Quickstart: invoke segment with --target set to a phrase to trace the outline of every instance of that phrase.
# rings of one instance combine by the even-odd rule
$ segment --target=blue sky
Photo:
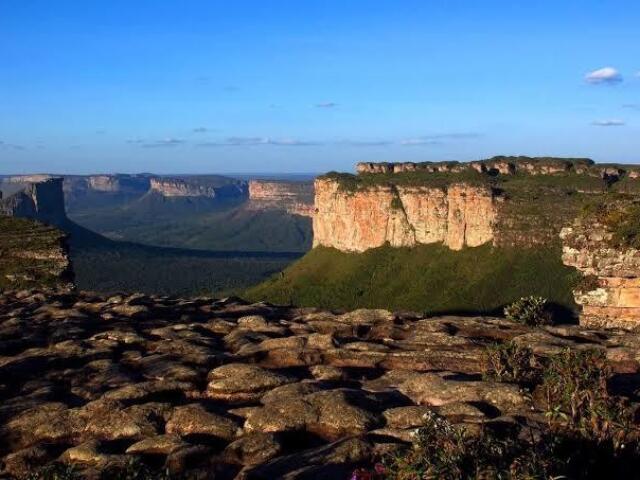
[[[640,162],[640,2],[611,0],[465,1],[459,0],[334,1],[56,0],[0,0],[0,174],[39,171],[64,173],[119,172],[195,173],[202,172],[317,172],[352,169],[356,161],[470,160],[500,154],[588,156],[600,161]]]

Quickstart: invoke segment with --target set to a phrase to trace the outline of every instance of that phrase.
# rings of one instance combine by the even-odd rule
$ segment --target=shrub
[[[552,320],[548,307],[547,300],[544,298],[536,296],[529,296],[521,298],[504,309],[504,313],[507,319],[520,323],[532,326],[537,326],[551,324]]]
[[[173,477],[166,471],[161,471],[153,470],[136,458],[131,458],[125,465],[114,465],[106,469],[101,474],[101,480],[171,480]]]
[[[608,393],[607,382],[611,372],[604,352],[595,350],[577,351],[566,349],[560,354],[551,357],[544,371],[542,387],[546,403],[547,416],[552,424],[570,429],[586,438],[602,442],[611,441],[615,450],[621,448],[629,440],[633,429],[631,412],[623,400]]]
[[[79,480],[82,478],[74,466],[56,462],[42,467],[31,473],[26,478],[26,480]]]
[[[535,373],[531,381],[539,382],[546,404],[548,424],[531,429],[528,435],[513,436],[506,432],[501,435],[486,430],[479,436],[469,436],[464,430],[433,414],[425,416],[425,425],[417,432],[412,447],[384,460],[384,472],[361,470],[354,472],[353,480],[422,480],[426,479],[505,480],[524,480],[630,478],[629,473],[640,471],[640,449],[638,445],[639,432],[633,424],[633,416],[625,401],[610,394],[606,384],[612,373],[604,353],[596,350],[576,351],[568,349],[539,363],[527,350],[511,343],[492,347],[496,364],[493,375],[499,375],[502,379],[521,378],[528,362]]]
[[[583,208],[580,215],[583,221],[594,221],[604,225],[611,234],[611,238],[609,242],[612,247],[623,248],[640,248],[640,204],[636,202],[630,202],[619,197],[608,201],[602,200],[587,204]]]
[[[583,275],[580,279],[575,285],[574,290],[581,292],[589,292],[595,290],[600,287],[600,284],[597,275]]]
[[[540,377],[540,364],[530,348],[520,345],[514,341],[510,341],[505,343],[498,343],[488,346],[485,352],[485,361],[486,365],[485,378],[501,382],[511,382],[529,384],[535,383]]]
[[[424,426],[417,430],[412,447],[386,459],[383,467],[371,472],[361,470],[354,472],[353,480],[386,479],[403,480],[444,479],[519,479],[550,478],[550,474],[555,467],[553,457],[543,444],[533,446],[508,437],[502,438],[488,432],[478,436],[467,435],[465,429],[453,425],[445,419],[434,414],[429,414],[424,417]]]

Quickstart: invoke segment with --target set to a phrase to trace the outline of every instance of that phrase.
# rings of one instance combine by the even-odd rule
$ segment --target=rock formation
[[[205,180],[201,180],[196,177],[190,179],[182,178],[155,177],[150,179],[150,191],[158,193],[165,197],[203,197],[207,198],[239,196],[246,196],[246,185],[244,182],[236,181],[225,182],[221,184],[217,182],[209,182]]]
[[[43,181],[32,183],[28,183],[19,191],[0,200],[0,215],[37,219],[42,222],[54,225],[61,225],[66,221],[66,217],[62,184],[62,178],[50,178]]]
[[[105,296],[40,290],[0,291],[0,477],[22,479],[38,467],[56,461],[74,465],[81,478],[96,478],[100,471],[140,458],[177,476],[189,478],[269,479],[318,478],[347,479],[355,467],[411,442],[426,413],[435,412],[475,433],[483,429],[507,429],[515,439],[547,426],[545,402],[513,383],[484,380],[486,344],[510,342],[531,347],[536,354],[548,358],[568,347],[578,350],[595,349],[605,353],[614,371],[624,375],[624,381],[612,384],[613,391],[638,391],[640,337],[633,333],[592,331],[576,326],[533,328],[494,318],[448,316],[428,318],[379,310],[360,310],[339,314],[321,310],[277,307],[262,303],[249,304],[236,299],[183,299],[137,295]]]
[[[579,284],[574,292],[576,302],[581,305],[580,324],[590,328],[623,328],[636,330],[640,328],[640,250],[634,248],[612,247],[610,241],[613,234],[602,224],[577,220],[570,226],[564,228],[561,232],[563,243],[563,252],[562,257],[565,264],[575,267],[585,275],[584,281]]]
[[[25,218],[0,217],[0,283],[0,289],[23,287],[37,287],[54,286],[68,288],[72,287],[73,277],[68,252],[66,235],[56,228]]]
[[[160,178],[152,178],[150,184],[151,190],[157,192],[166,197],[208,197],[212,198],[216,196],[215,189],[209,186],[189,184],[183,180],[178,179]]]
[[[338,181],[327,178],[319,178],[315,183],[314,246],[332,247],[345,251],[360,252],[381,246],[388,242],[391,246],[401,247],[440,242],[455,250],[468,246],[477,246],[493,240],[497,209],[495,197],[491,189],[460,183],[443,187],[384,185],[350,191],[343,189]]]
[[[584,158],[574,159],[551,158],[511,157],[498,156],[490,159],[470,162],[445,161],[441,162],[422,162],[380,163],[362,162],[357,164],[356,168],[357,174],[388,174],[410,172],[443,173],[460,173],[470,171],[475,171],[492,175],[514,175],[518,173],[533,175],[548,175],[572,173],[611,179],[616,179],[626,175],[636,179],[640,174],[639,166],[630,166],[626,167],[606,165],[596,165],[592,160]]]
[[[283,210],[289,213],[304,216],[313,216],[314,208],[313,194],[314,190],[313,183],[309,182],[278,181],[258,180],[252,180],[248,182],[249,201],[248,208],[256,210]]]

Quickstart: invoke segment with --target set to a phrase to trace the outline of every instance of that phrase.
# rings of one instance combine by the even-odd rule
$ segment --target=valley
[[[111,292],[117,291],[157,293],[189,296],[214,293],[220,295],[240,292],[282,270],[311,246],[311,219],[286,210],[291,206],[291,194],[281,201],[277,194],[267,204],[252,202],[249,193],[249,181],[214,175],[161,178],[146,174],[134,175],[64,176],[54,199],[43,201],[56,211],[52,218],[44,212],[12,209],[9,214],[28,216],[52,223],[68,234],[69,257],[75,273],[75,283],[81,289]],[[27,206],[29,200],[20,193],[34,185],[57,182],[54,175],[8,176],[0,179],[0,189],[4,194],[7,206],[19,199]],[[310,183],[298,182],[305,185],[306,191],[296,203],[309,202]],[[292,185],[281,180],[279,185]],[[282,197],[286,189],[278,191]]]

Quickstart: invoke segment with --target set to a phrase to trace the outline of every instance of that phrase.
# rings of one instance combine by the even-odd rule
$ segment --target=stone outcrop
[[[21,190],[0,200],[0,215],[35,219],[48,224],[57,225],[62,225],[66,220],[66,216],[63,191],[62,186],[63,181],[62,178],[50,178],[40,182],[25,184]]]
[[[313,196],[314,188],[312,182],[305,182],[258,180],[250,180],[248,183],[249,201],[248,208],[255,210],[283,210],[289,213],[304,216],[313,216],[314,208],[314,203]]]
[[[103,192],[119,192],[121,187],[119,179],[117,176],[109,175],[92,175],[87,178],[87,182],[89,189],[96,191]]]
[[[591,328],[612,328],[640,329],[640,250],[631,248],[612,247],[610,243],[612,235],[605,226],[594,222],[578,221],[572,225],[564,228],[560,233],[563,243],[563,252],[562,257],[565,264],[576,268],[585,275],[584,281],[580,283],[574,292],[576,302],[581,306],[580,323]]]
[[[614,371],[624,375],[624,382],[612,385],[613,392],[638,390],[640,335],[619,331],[596,332],[574,325],[532,328],[497,318],[448,316],[427,318],[414,314],[396,314],[382,310],[359,310],[342,314],[326,311],[247,303],[237,299],[183,299],[142,295],[114,296],[41,290],[0,291],[0,477],[23,478],[40,466],[56,461],[73,465],[80,478],[97,478],[103,470],[126,465],[135,457],[180,478],[274,479],[279,478],[349,478],[353,468],[410,443],[424,415],[436,413],[471,431],[508,425],[514,437],[547,426],[546,408],[534,396],[513,383],[482,380],[486,368],[485,345],[512,341],[530,346],[539,356],[550,357],[568,347],[578,350],[595,349],[605,352]]]
[[[388,242],[393,247],[413,246],[417,244],[442,243],[455,251],[467,246],[478,246],[491,241],[494,237],[494,226],[497,210],[495,196],[491,189],[462,183],[452,184],[447,187],[419,187],[396,185],[384,185],[349,191],[342,188],[339,182],[329,179],[317,179],[315,185],[314,246],[326,246],[345,251],[360,252],[381,246]]]
[[[201,180],[196,177],[190,179],[182,178],[156,177],[150,179],[150,191],[158,193],[165,197],[202,197],[206,198],[227,197],[241,197],[246,196],[247,187],[245,182],[237,181],[227,182],[220,184]]]
[[[13,175],[1,178],[2,182],[13,184],[24,184],[42,182],[55,177],[49,174],[30,174],[28,175]]]
[[[0,217],[0,230],[2,234],[0,238],[0,289],[5,288],[55,286],[67,288],[72,287],[73,277],[68,252],[66,235],[56,228],[25,218]]]
[[[475,171],[481,173],[491,175],[513,175],[517,174],[538,175],[576,174],[601,178],[608,181],[616,181],[625,176],[632,178],[640,178],[640,168],[636,165],[597,165],[590,159],[535,158],[529,157],[505,157],[499,156],[485,160],[466,162],[449,161],[437,162],[382,162],[378,163],[362,162],[356,165],[357,174],[393,174],[409,172],[444,173],[458,173]]]
[[[159,178],[152,178],[150,184],[151,191],[157,192],[166,197],[208,197],[212,198],[216,196],[216,193],[214,188],[210,186],[190,184],[181,179]]]

